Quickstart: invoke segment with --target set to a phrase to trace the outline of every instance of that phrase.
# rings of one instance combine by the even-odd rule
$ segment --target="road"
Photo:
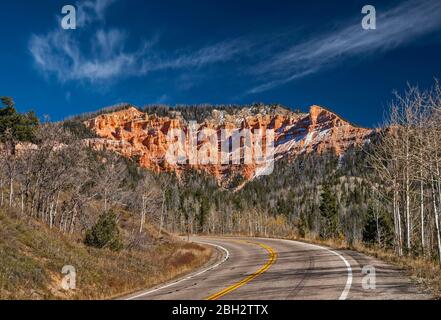
[[[402,270],[378,260],[349,250],[337,250],[300,242],[285,240],[253,238],[225,238],[193,237],[192,241],[214,246],[216,254],[207,266],[183,278],[155,288],[136,293],[126,298],[128,300],[292,300],[299,300],[394,299],[432,299],[430,295],[421,291]],[[372,267],[375,267],[375,282],[367,281],[366,274],[370,272],[368,279],[372,280]]]

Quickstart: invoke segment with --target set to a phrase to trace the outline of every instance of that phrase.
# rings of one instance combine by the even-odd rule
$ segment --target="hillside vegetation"
[[[144,289],[169,280],[202,265],[210,256],[209,249],[182,242],[174,242],[164,243],[153,246],[148,250],[124,250],[117,252],[107,249],[97,249],[88,247],[79,242],[73,237],[67,236],[49,229],[38,222],[13,218],[0,211],[0,259],[0,299],[102,299],[114,297],[137,290]],[[67,291],[62,289],[61,284],[63,276],[62,268],[67,265],[74,266],[77,274],[76,289]]]
[[[180,116],[187,121],[193,121],[202,122],[212,116],[212,111],[215,110],[221,111],[229,115],[233,115],[238,114],[245,109],[250,111],[251,115],[264,114],[277,114],[281,112],[285,113],[287,112],[302,113],[300,109],[296,109],[281,105],[282,104],[271,104],[267,105],[262,103],[256,103],[247,105],[225,104],[216,105],[206,104],[198,104],[194,105],[180,104],[173,106],[161,104],[152,104],[141,107],[139,107],[129,103],[121,103],[116,105],[103,108],[97,111],[93,112],[84,113],[80,115],[73,116],[66,120],[66,122],[80,122],[94,118],[100,115],[112,113],[131,108],[135,108],[140,111],[160,117],[167,117],[174,118]]]
[[[206,263],[211,258],[211,249],[182,242],[167,233],[162,227],[163,197],[161,185],[156,176],[111,153],[92,151],[83,142],[81,138],[89,133],[78,123],[39,123],[32,113],[21,114],[16,111],[12,98],[2,97],[3,106],[0,111],[0,299],[97,299],[108,298],[146,288],[172,279]],[[76,288],[62,289],[63,270],[67,266],[72,266],[76,274]]]

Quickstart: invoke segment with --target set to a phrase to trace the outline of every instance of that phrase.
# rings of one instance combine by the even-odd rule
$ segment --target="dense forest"
[[[372,242],[377,240],[376,233],[369,229],[374,215],[385,208],[380,208],[372,192],[371,184],[367,177],[372,169],[368,167],[367,156],[369,150],[361,149],[353,149],[343,157],[336,156],[334,152],[319,155],[315,154],[304,155],[292,162],[284,161],[277,163],[273,174],[253,180],[237,191],[219,189],[214,179],[195,173],[187,173],[182,184],[171,184],[168,188],[166,206],[168,229],[175,232],[197,232],[217,234],[244,234],[266,236],[288,236],[292,235],[327,238],[334,237],[344,239],[350,243],[358,241]],[[386,218],[382,218],[380,227],[384,230],[379,243],[385,246],[391,244],[390,223]]]

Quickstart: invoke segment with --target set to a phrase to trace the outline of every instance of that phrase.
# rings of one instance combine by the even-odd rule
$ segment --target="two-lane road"
[[[339,299],[431,299],[431,295],[422,293],[402,271],[383,262],[352,251],[341,251],[295,241],[272,239],[250,238],[224,238],[194,237],[193,241],[210,245],[216,249],[217,257],[210,265],[183,278],[158,287],[131,295],[126,299],[135,300],[253,300]],[[367,275],[362,270],[364,266],[371,272],[375,267],[375,289],[370,281],[370,289],[363,285],[363,278]]]

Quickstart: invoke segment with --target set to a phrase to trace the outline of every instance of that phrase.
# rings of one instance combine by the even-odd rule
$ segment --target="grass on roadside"
[[[189,272],[207,262],[212,254],[211,249],[183,242],[171,242],[154,245],[148,250],[131,251],[125,250],[118,252],[87,247],[73,238],[68,237],[32,220],[23,220],[12,218],[0,211],[0,299],[106,299],[157,285]],[[64,276],[61,272],[64,265],[74,266],[77,274],[76,290],[64,291],[61,287],[61,281]]]

